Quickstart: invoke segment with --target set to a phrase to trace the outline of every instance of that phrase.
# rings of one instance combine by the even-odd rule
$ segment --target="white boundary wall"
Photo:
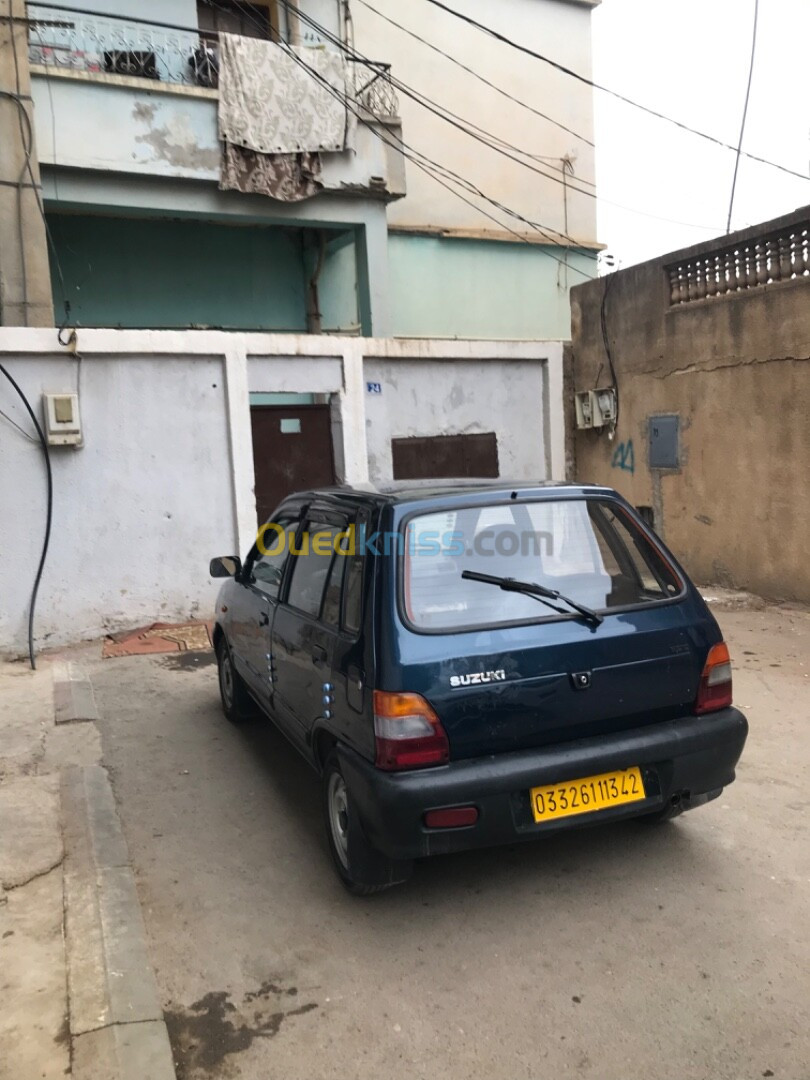
[[[370,339],[191,331],[78,330],[75,353],[57,343],[55,330],[0,328],[0,360],[21,386],[40,420],[42,392],[79,392],[85,444],[82,448],[51,448],[54,483],[53,537],[38,602],[35,636],[40,649],[152,622],[210,616],[217,586],[206,575],[211,555],[248,551],[256,531],[250,392],[321,393],[335,402],[335,457],[343,480],[352,483],[391,479],[391,438],[494,430],[498,436],[502,476],[512,479],[563,479],[565,474],[562,350],[561,342],[488,342]],[[42,450],[0,417],[0,653],[24,654],[29,600],[45,524],[46,484]],[[0,374],[0,409],[30,432],[30,421],[11,386]],[[382,395],[367,393],[368,381],[382,384]]]

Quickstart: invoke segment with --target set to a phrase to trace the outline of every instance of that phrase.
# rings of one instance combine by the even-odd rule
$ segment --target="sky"
[[[595,81],[731,144],[739,138],[751,52],[754,0],[604,0],[593,16]],[[595,91],[599,238],[622,267],[726,233],[735,155]],[[743,149],[808,175],[810,171],[810,88],[804,56],[810,39],[810,0],[760,0],[757,52]],[[731,229],[756,224],[810,203],[810,183],[742,157]],[[611,201],[672,220],[668,222],[619,209]]]

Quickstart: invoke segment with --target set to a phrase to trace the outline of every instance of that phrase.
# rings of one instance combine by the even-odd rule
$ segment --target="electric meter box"
[[[594,422],[594,426],[604,426],[616,423],[617,415],[617,397],[615,388],[598,389],[593,392],[596,404],[596,409]]]
[[[595,397],[592,391],[585,391],[575,394],[576,423],[578,429],[592,429],[595,425],[595,418],[596,404]]]
[[[576,420],[578,429],[600,429],[616,422],[617,406],[616,390],[611,388],[580,392],[575,394]]]
[[[43,409],[45,420],[45,433],[49,446],[81,446],[83,442],[78,395],[74,393],[44,393],[43,398]]]

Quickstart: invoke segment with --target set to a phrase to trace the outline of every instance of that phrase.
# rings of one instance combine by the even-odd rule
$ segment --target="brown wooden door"
[[[255,478],[255,489],[258,523],[263,525],[286,496],[300,490],[331,485],[336,483],[329,406],[325,405],[251,406]]]
[[[495,433],[405,438],[392,440],[393,476],[395,480],[446,478],[498,478],[499,472],[497,437]]]

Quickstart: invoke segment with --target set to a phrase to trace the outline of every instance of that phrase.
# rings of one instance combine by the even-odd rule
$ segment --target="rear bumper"
[[[748,723],[741,712],[731,708],[703,716],[692,716],[644,728],[532,750],[456,762],[437,768],[397,774],[383,772],[343,745],[338,750],[344,774],[371,843],[391,858],[407,859],[529,839],[553,831],[653,812],[679,796],[685,808],[703,803],[731,782],[748,733]],[[644,779],[646,798],[639,802],[536,825],[532,817],[529,796],[530,787],[575,779],[639,765]],[[475,826],[444,830],[426,829],[422,817],[427,809],[470,804],[477,806],[480,815]]]

